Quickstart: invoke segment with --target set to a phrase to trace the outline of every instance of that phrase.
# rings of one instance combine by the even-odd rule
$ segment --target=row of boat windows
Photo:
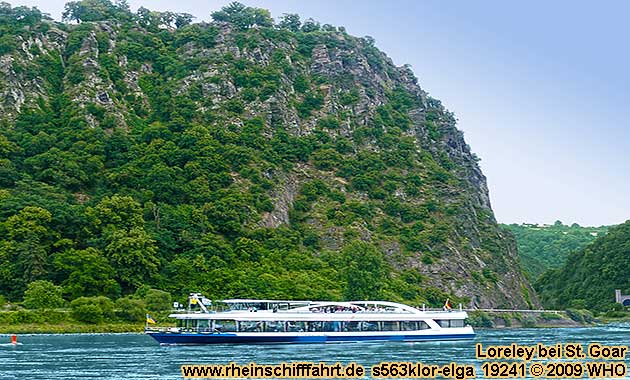
[[[180,327],[195,329],[199,331],[214,332],[350,332],[373,331],[413,331],[429,329],[430,328],[425,321],[312,321],[308,322],[298,321],[246,321],[224,320],[180,320]],[[464,320],[435,320],[443,328],[449,328],[464,327]]]

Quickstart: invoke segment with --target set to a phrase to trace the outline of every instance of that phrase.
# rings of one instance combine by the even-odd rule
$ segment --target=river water
[[[254,362],[261,364],[274,364],[299,361],[335,363],[340,362],[345,364],[355,362],[368,368],[380,362],[410,361],[431,364],[447,364],[451,362],[462,364],[475,364],[478,369],[477,378],[482,378],[479,368],[481,361],[475,358],[475,343],[486,345],[507,345],[514,343],[523,345],[567,343],[580,343],[584,345],[595,342],[610,345],[628,345],[630,341],[630,325],[610,325],[598,327],[581,328],[478,330],[474,341],[417,342],[413,343],[395,342],[280,345],[223,345],[201,346],[161,346],[148,336],[141,334],[82,334],[22,335],[17,338],[21,345],[11,347],[9,335],[0,335],[0,380],[44,379],[182,379],[180,365],[185,364],[226,364],[232,362],[243,364]]]

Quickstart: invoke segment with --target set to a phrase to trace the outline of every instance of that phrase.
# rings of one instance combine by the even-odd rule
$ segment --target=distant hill
[[[583,227],[576,224],[569,226],[558,221],[552,225],[540,224],[501,224],[502,227],[510,231],[516,237],[521,265],[525,273],[532,279],[537,279],[545,270],[557,268],[564,263],[569,253],[582,248],[607,232],[609,226],[593,227]]]
[[[536,285],[545,306],[555,308],[564,308],[569,307],[607,310],[614,301],[614,289],[621,289],[624,294],[630,293],[630,277],[628,273],[630,266],[630,220],[618,226],[611,227],[606,235],[598,238],[584,248],[568,256],[566,263],[557,269],[549,271],[542,275]]]

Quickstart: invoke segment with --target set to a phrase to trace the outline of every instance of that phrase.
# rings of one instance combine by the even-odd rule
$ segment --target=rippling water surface
[[[225,364],[233,361],[242,364],[253,362],[264,364],[299,361],[324,362],[329,364],[354,362],[368,367],[383,361],[407,361],[440,364],[446,364],[451,362],[479,364],[474,351],[475,343],[489,345],[518,343],[524,345],[539,343],[548,344],[574,342],[585,344],[597,342],[609,345],[628,345],[630,340],[630,325],[611,325],[601,327],[583,328],[478,330],[476,339],[471,341],[418,342],[414,343],[395,342],[280,345],[219,345],[197,346],[161,346],[148,336],[141,334],[100,334],[22,335],[18,338],[21,345],[11,347],[9,335],[0,335],[0,380],[45,379],[181,379],[180,365],[185,364]]]

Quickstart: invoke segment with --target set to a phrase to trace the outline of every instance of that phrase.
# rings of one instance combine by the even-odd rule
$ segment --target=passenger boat
[[[475,336],[472,326],[466,325],[467,312],[460,310],[427,311],[398,303],[382,301],[359,301],[343,302],[230,299],[221,301],[222,311],[210,310],[218,308],[200,294],[194,293],[189,296],[188,308],[172,314],[168,316],[177,320],[177,327],[163,328],[146,326],[146,333],[162,344],[274,343],[302,343],[360,341],[411,341],[471,339]]]

